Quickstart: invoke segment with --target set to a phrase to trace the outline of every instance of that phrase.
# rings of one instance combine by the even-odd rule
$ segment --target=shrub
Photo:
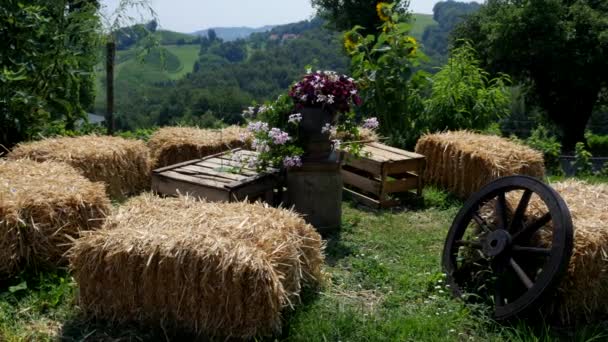
[[[575,158],[574,165],[576,169],[576,176],[588,176],[592,174],[593,170],[591,160],[592,154],[585,149],[584,143],[580,142],[575,145]]]
[[[608,135],[602,135],[586,134],[586,137],[589,148],[589,152],[590,152],[595,156],[608,156]]]
[[[546,169],[552,174],[561,174],[562,172],[559,158],[561,151],[561,144],[555,136],[551,134],[545,126],[540,125],[535,129],[533,130],[531,136],[524,141],[527,145],[543,153]]]

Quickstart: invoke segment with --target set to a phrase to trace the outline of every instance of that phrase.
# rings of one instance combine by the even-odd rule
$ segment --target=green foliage
[[[433,18],[437,25],[429,26],[425,29],[421,39],[424,46],[424,51],[433,58],[435,63],[443,63],[448,59],[449,37],[453,29],[469,15],[479,10],[480,4],[475,2],[469,3],[454,1],[441,1],[436,3],[433,9]]]
[[[91,106],[94,98],[94,80],[92,72],[97,60],[98,29],[100,25],[96,7],[89,3],[66,1],[30,1],[27,5],[17,0],[5,0],[0,8],[0,50],[2,54],[0,61],[0,143],[8,147],[20,141],[35,137],[47,121],[63,120],[68,129],[73,129],[77,120],[85,118],[85,110]]]
[[[360,26],[355,27],[344,35],[345,48],[351,57],[351,68],[354,76],[358,81],[363,102],[362,111],[368,115],[377,116],[381,124],[379,132],[390,140],[391,145],[406,146],[414,145],[416,136],[411,133],[415,131],[416,101],[416,92],[413,86],[418,78],[411,79],[414,68],[424,56],[419,50],[418,42],[408,34],[410,26],[399,13],[394,11],[394,7],[386,5],[387,14],[378,35],[363,35]]]
[[[546,168],[552,175],[558,175],[563,173],[561,167],[559,158],[561,153],[561,145],[557,138],[549,132],[547,128],[540,124],[536,129],[533,130],[531,136],[524,141],[527,145],[543,153]]]
[[[470,44],[465,43],[458,48],[453,50],[447,64],[438,71],[432,78],[431,94],[429,98],[425,100],[425,120],[428,128],[433,131],[438,130],[447,130],[470,129],[481,130],[485,129],[491,124],[508,115],[510,111],[510,93],[507,87],[510,83],[509,76],[501,75],[492,79],[479,65],[475,51]]]
[[[377,7],[379,3],[384,3],[393,5],[394,10],[404,16],[409,5],[409,0],[388,0],[384,1],[372,0],[337,1],[333,0],[312,0],[312,5],[324,19],[328,21],[329,26],[338,31],[342,31],[350,29],[356,26],[361,26],[362,34],[366,36],[369,34],[375,34],[383,23],[377,13]]]
[[[608,135],[597,135],[589,133],[585,135],[587,142],[588,147],[589,145],[589,151],[595,156],[608,156]]]
[[[593,168],[591,160],[592,154],[585,149],[584,143],[580,142],[576,144],[575,151],[575,160],[572,165],[576,168],[576,176],[590,176],[593,172]]]
[[[144,128],[138,129],[134,131],[122,131],[117,134],[119,136],[127,139],[142,140],[147,142],[150,138],[158,129],[159,128],[155,127],[153,128]]]
[[[506,72],[522,83],[531,81],[533,85],[533,94],[552,121],[556,123],[562,131],[563,139],[562,147],[566,151],[573,151],[576,143],[584,140],[584,133],[588,121],[598,100],[601,90],[606,87],[608,79],[608,9],[608,1],[526,0],[518,1],[504,0],[490,0],[485,3],[479,12],[470,16],[456,31],[456,37],[470,39],[481,57],[482,65],[492,72]]]

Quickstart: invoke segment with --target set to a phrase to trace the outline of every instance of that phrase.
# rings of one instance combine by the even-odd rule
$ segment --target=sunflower
[[[357,36],[355,34],[349,33],[344,36],[344,46],[346,50],[350,53],[354,51],[358,48],[359,44],[359,40]]]
[[[390,6],[388,3],[384,2],[378,2],[376,6],[377,13],[379,18],[383,21],[385,22],[390,20]]]
[[[411,46],[408,50],[408,56],[413,56],[416,54],[418,47],[418,43],[414,37],[409,36],[404,39],[406,44],[411,45]]]

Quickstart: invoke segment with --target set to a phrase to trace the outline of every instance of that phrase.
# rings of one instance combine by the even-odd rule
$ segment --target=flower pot
[[[323,132],[323,128],[327,125],[333,125],[337,118],[337,114],[328,111],[320,107],[303,107],[300,111],[302,119],[299,125],[299,138],[302,143],[305,152],[303,158],[304,161],[321,161],[326,160],[331,156],[332,148],[329,132]]]

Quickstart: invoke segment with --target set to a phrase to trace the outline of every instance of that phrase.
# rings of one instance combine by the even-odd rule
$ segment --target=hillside
[[[413,21],[412,28],[410,33],[418,40],[422,40],[425,30],[429,27],[438,25],[438,23],[433,19],[433,15],[429,14],[413,14]]]
[[[192,35],[197,36],[207,36],[209,30],[214,30],[219,38],[225,41],[233,41],[239,39],[243,39],[248,37],[254,33],[266,32],[270,30],[276,26],[270,25],[257,28],[243,27],[219,27],[201,30],[192,33]]]

